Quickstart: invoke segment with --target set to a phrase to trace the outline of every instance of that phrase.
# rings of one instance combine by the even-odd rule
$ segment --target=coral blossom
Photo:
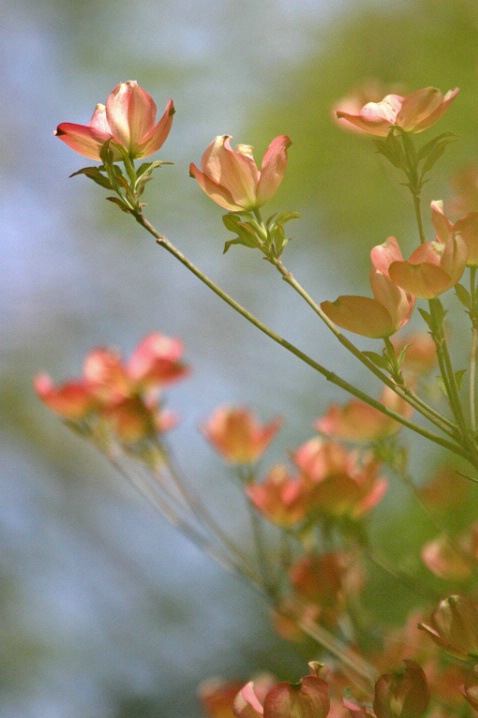
[[[276,419],[262,427],[251,412],[247,409],[224,406],[217,408],[212,416],[201,427],[204,435],[210,442],[219,454],[228,462],[239,464],[251,464],[256,462],[264,452],[282,425],[282,419]]]
[[[119,441],[130,444],[151,436],[157,431],[165,431],[175,425],[175,418],[170,414],[165,413],[155,398],[162,387],[185,376],[188,370],[181,359],[182,343],[155,332],[147,336],[134,351],[128,363],[124,363],[121,357],[116,351],[106,348],[95,349],[88,353],[85,359],[82,377],[78,380],[55,386],[49,376],[43,373],[37,376],[34,383],[36,391],[41,400],[53,411],[69,421],[78,422],[93,420],[92,427],[99,418]]]
[[[291,143],[287,136],[278,136],[270,144],[263,158],[261,170],[259,170],[254,160],[251,147],[247,145],[239,145],[233,150],[231,146],[231,136],[223,135],[216,137],[203,154],[201,162],[201,172],[194,164],[190,164],[190,175],[195,178],[202,190],[214,201],[228,211],[246,211],[259,208],[273,197],[282,182],[287,163],[287,150]]]
[[[337,118],[344,119],[360,130],[379,137],[386,137],[391,127],[398,127],[406,132],[417,133],[424,131],[435,123],[443,114],[454,99],[458,92],[458,88],[449,91],[443,96],[438,89],[431,87],[426,87],[405,97],[395,94],[386,95],[380,102],[370,102],[364,105],[357,114],[340,110],[336,111]]]
[[[160,120],[156,123],[157,107],[152,97],[134,81],[126,81],[118,84],[109,95],[105,105],[98,103],[92,117],[87,126],[71,123],[62,123],[57,127],[55,135],[75,151],[82,155],[95,160],[100,160],[101,148],[106,141],[110,140],[123,148],[132,159],[146,157],[158,151],[169,135],[175,110],[173,103],[170,99]],[[121,153],[111,145],[115,161],[121,159]]]
[[[341,296],[333,302],[326,301],[321,303],[321,310],[336,324],[345,329],[366,337],[375,338],[388,337],[409,322],[415,304],[415,300],[410,293],[395,284],[389,273],[389,267],[394,260],[403,259],[395,238],[390,237],[385,244],[380,246],[384,251],[377,253],[377,246],[371,251],[371,258],[373,266],[370,273],[370,278],[374,299],[358,296]]]

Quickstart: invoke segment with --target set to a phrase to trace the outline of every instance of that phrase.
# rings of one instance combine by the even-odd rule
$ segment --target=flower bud
[[[377,718],[420,718],[427,708],[430,698],[430,694],[426,677],[423,669],[414,662],[409,660],[404,660],[405,669],[400,672],[381,675],[375,685],[375,696],[373,706]]]
[[[419,628],[426,631],[435,643],[443,648],[452,655],[463,660],[478,658],[478,604],[468,598],[458,595],[452,595],[440,602],[431,617],[430,625],[419,623]]]

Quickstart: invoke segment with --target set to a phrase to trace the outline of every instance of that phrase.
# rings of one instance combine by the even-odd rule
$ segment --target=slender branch
[[[269,328],[220,288],[200,270],[165,237],[158,232],[142,214],[138,213],[134,215],[137,222],[156,238],[158,245],[162,246],[225,302],[270,338],[326,378],[326,380],[343,389],[352,395],[368,404],[382,413],[430,441],[474,463],[467,450],[427,430],[386,407],[377,400],[357,388],[333,372],[328,370],[292,344]]]
[[[383,372],[341,332],[306,291],[290,271],[284,265],[280,258],[271,261],[281,274],[285,282],[289,284],[307,303],[322,320],[344,347],[382,382],[408,403],[426,418],[433,423],[445,433],[454,438],[456,434],[456,426],[438,412],[437,412],[407,387],[398,384]]]

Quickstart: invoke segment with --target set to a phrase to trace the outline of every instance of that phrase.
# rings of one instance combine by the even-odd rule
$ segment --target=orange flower
[[[134,352],[128,364],[124,363],[121,357],[116,351],[106,348],[95,349],[87,354],[81,379],[55,387],[48,374],[40,374],[36,377],[34,385],[39,398],[53,411],[68,420],[75,422],[90,422],[91,431],[98,430],[98,420],[118,441],[129,445],[151,437],[157,432],[162,432],[174,427],[175,417],[163,411],[162,406],[158,403],[156,395],[163,385],[184,376],[188,370],[181,361],[182,343],[156,332],[145,338]]]
[[[246,487],[246,494],[259,512],[274,524],[284,527],[292,527],[304,519],[308,512],[308,501],[309,493],[302,481],[290,477],[285,466],[279,465],[271,470],[263,483],[249,483]]]
[[[432,213],[432,222],[437,234],[437,240],[443,243],[449,241],[451,237],[457,237],[461,238],[466,246],[468,253],[466,265],[470,267],[478,267],[478,212],[470,212],[460,219],[453,223],[443,214],[443,201],[434,201],[431,203]]]
[[[98,104],[88,125],[61,123],[54,134],[75,151],[82,155],[95,160],[100,160],[101,147],[108,139],[122,147],[132,159],[146,157],[158,151],[169,135],[175,110],[173,101],[169,100],[165,110],[158,123],[156,123],[157,107],[152,97],[134,81],[129,81],[118,84],[107,98],[106,105]],[[121,159],[121,153],[112,146],[115,161]]]
[[[226,461],[237,464],[253,464],[260,458],[282,425],[282,419],[276,419],[266,425],[261,426],[249,410],[241,408],[235,409],[225,406],[216,409],[214,413],[202,427],[202,432],[216,450]]]
[[[429,299],[436,297],[455,286],[459,281],[466,265],[467,257],[467,250],[464,241],[459,237],[453,237],[444,244],[440,242],[430,242],[422,244],[413,252],[408,261],[398,261],[391,264],[389,270],[390,277],[396,285],[415,297]]]
[[[341,296],[332,303],[328,301],[320,303],[321,308],[328,317],[336,324],[345,329],[366,337],[375,338],[388,337],[409,322],[416,300],[406,291],[395,284],[389,273],[390,265],[403,258],[397,242],[395,238],[390,237],[384,244],[374,248],[371,253],[371,258],[373,266],[370,273],[370,279],[374,299],[358,296]],[[383,251],[377,252],[377,248]]]
[[[376,441],[393,435],[400,430],[401,424],[360,400],[354,399],[344,405],[332,404],[325,415],[316,422],[315,427],[318,431],[332,438],[346,441],[369,442]],[[385,406],[407,417],[413,412],[413,408],[388,387],[384,387],[380,400]]]
[[[347,452],[344,448],[335,442],[325,441],[318,437],[310,440],[301,446],[293,455],[293,460],[302,473],[309,495],[307,502],[309,509],[337,518],[346,517],[353,520],[359,519],[381,501],[387,488],[387,481],[377,475],[378,464],[367,456],[359,463],[356,453]]]
[[[282,182],[287,163],[287,150],[291,143],[287,136],[276,137],[269,146],[264,156],[260,172],[255,162],[251,147],[247,145],[237,145],[234,151],[231,146],[231,136],[224,135],[216,137],[203,154],[201,162],[201,172],[194,164],[190,164],[190,175],[195,178],[202,190],[215,202],[228,211],[246,211],[259,208],[273,197]]]
[[[442,116],[457,94],[458,88],[448,91],[444,97],[438,89],[431,87],[427,87],[413,93],[406,97],[395,94],[386,95],[380,102],[370,102],[366,104],[356,114],[340,110],[336,111],[337,118],[345,119],[355,127],[367,133],[381,137],[386,137],[391,127],[398,127],[406,132],[417,133],[424,131],[432,125]]]

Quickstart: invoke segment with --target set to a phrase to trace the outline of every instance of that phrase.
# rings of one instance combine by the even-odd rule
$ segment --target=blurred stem
[[[165,249],[224,301],[258,329],[316,371],[332,383],[418,434],[438,445],[456,454],[465,458],[473,464],[473,460],[468,451],[464,448],[427,430],[386,407],[377,400],[368,395],[333,372],[328,370],[292,344],[276,333],[258,319],[220,288],[199,269],[163,235],[160,234],[142,214],[138,212],[133,215],[140,225],[156,238],[158,245]]]
[[[472,337],[470,353],[469,382],[469,394],[470,422],[471,430],[475,435],[476,429],[476,412],[475,408],[476,400],[476,390],[475,386],[476,380],[476,367],[477,357],[478,335],[477,301],[476,282],[476,267],[470,267],[470,289],[471,303],[470,316],[472,327]]]

